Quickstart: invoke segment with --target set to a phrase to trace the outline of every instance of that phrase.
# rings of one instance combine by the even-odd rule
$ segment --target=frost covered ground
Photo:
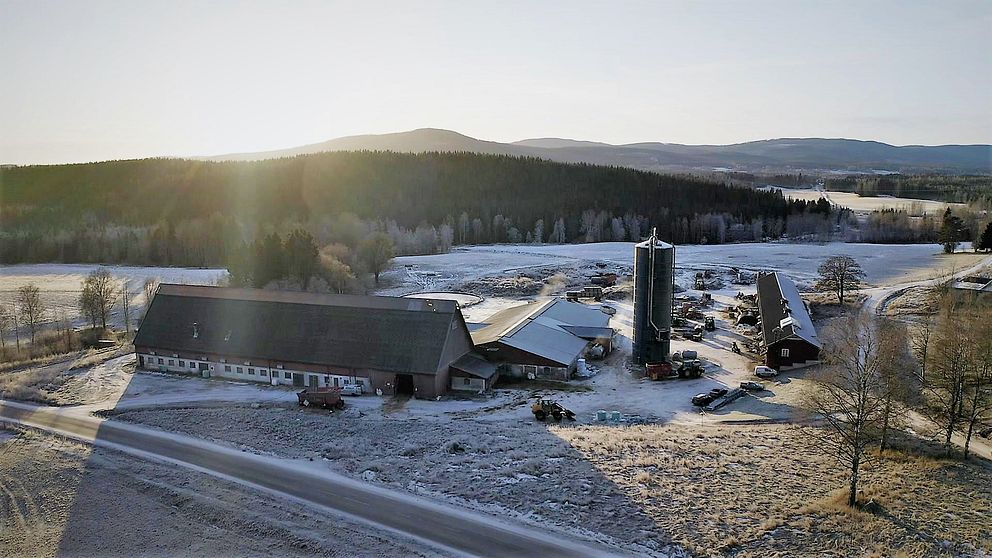
[[[437,556],[436,552],[418,544],[383,535],[369,527],[185,469],[147,461],[33,431],[0,428],[0,555],[31,557],[68,556],[118,557],[133,556],[353,556],[358,552],[371,556]]]
[[[89,273],[101,266],[85,264],[25,264],[21,265],[0,266],[0,304],[12,304],[15,299],[17,288],[27,284],[35,284],[40,288],[42,301],[50,320],[53,310],[64,308],[70,317],[79,321],[78,299],[83,281]],[[212,285],[225,275],[227,270],[163,267],[104,266],[119,280],[128,280],[132,307],[136,309],[144,305],[143,284],[149,278],[162,282],[199,285]],[[113,320],[115,324],[123,324],[119,307],[114,309]],[[138,317],[136,312],[132,319]]]
[[[407,401],[368,396],[349,398],[342,413],[300,409],[292,390],[220,380],[134,372],[133,354],[70,373],[55,394],[60,402],[125,420],[210,439],[248,451],[314,460],[329,468],[364,480],[607,542],[645,556],[718,555],[759,556],[881,555],[934,556],[971,555],[992,552],[990,527],[975,514],[992,504],[992,478],[987,467],[894,455],[868,466],[867,494],[883,504],[885,515],[852,514],[836,504],[835,490],[843,486],[840,470],[810,447],[801,427],[790,424],[807,373],[795,370],[766,385],[767,391],[747,396],[714,413],[702,413],[688,402],[693,394],[751,379],[754,356],[731,353],[730,343],[744,344],[748,338],[732,328],[720,308],[734,303],[736,291],[754,292],[754,286],[729,284],[729,268],[784,271],[808,286],[821,259],[841,252],[860,260],[873,284],[900,284],[947,267],[962,268],[933,246],[745,244],[678,248],[679,282],[687,286],[696,271],[713,270],[725,283],[712,291],[717,329],[699,343],[675,339],[672,350],[696,349],[705,363],[705,376],[697,380],[650,382],[628,364],[633,306],[629,299],[610,300],[619,349],[606,360],[593,364],[597,373],[565,390],[517,385],[484,398]],[[484,300],[464,309],[468,321],[481,321],[499,309],[585,282],[584,275],[605,269],[629,275],[634,247],[629,242],[591,245],[469,247],[445,255],[396,258],[384,294],[454,290],[480,295]],[[547,425],[533,420],[528,404],[537,396],[552,397],[578,413],[575,424]],[[597,422],[597,410],[619,411],[629,423]]]
[[[563,273],[569,285],[588,284],[584,277],[600,271],[610,271],[630,275],[633,265],[634,243],[609,242],[605,243],[562,245],[502,245],[459,248],[448,254],[398,257],[383,278],[391,284],[381,294],[403,294],[422,291],[461,290],[486,296],[500,296],[500,282],[529,275],[548,277]],[[692,274],[706,269],[784,271],[800,283],[809,284],[815,280],[817,266],[832,255],[848,255],[858,260],[867,273],[867,282],[874,284],[895,282],[922,269],[937,269],[954,265],[943,256],[939,245],[918,244],[889,245],[840,243],[815,244],[756,243],[752,244],[698,245],[676,247],[676,261],[680,283],[690,283]],[[519,295],[521,291],[506,284],[505,293]],[[533,296],[541,294],[542,287],[538,286],[526,294]]]
[[[927,213],[940,213],[948,206],[963,208],[966,204],[954,203],[948,203],[930,200],[886,196],[870,197],[862,197],[852,192],[825,191],[805,189],[774,188],[781,190],[787,198],[814,201],[824,197],[833,204],[860,212],[868,212],[889,209],[898,209],[908,211],[918,208]]]

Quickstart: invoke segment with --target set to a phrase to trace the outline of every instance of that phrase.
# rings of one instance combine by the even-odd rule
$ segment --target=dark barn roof
[[[758,302],[761,319],[763,337],[766,347],[785,339],[796,338],[804,340],[817,348],[821,347],[812,320],[795,284],[787,277],[778,273],[759,274],[757,281]]]
[[[160,286],[134,340],[136,346],[208,354],[228,355],[254,359],[390,371],[434,374],[438,370],[447,337],[460,310],[454,301],[351,295],[333,295],[164,284]],[[194,322],[198,333],[194,338]]]

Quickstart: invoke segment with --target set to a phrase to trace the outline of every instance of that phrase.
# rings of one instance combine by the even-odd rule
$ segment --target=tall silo
[[[667,360],[670,352],[670,342],[674,285],[674,270],[675,250],[673,245],[657,240],[656,231],[652,230],[652,235],[648,240],[635,245],[634,264],[634,301],[633,360],[639,364],[661,362]]]

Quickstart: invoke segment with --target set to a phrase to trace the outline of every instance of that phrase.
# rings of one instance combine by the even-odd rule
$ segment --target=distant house
[[[472,341],[460,310],[455,301],[408,298],[322,294],[163,284],[159,288],[133,342],[142,369],[221,377],[261,383],[316,387],[332,387],[360,383],[368,390],[385,394],[406,393],[422,398],[434,398],[452,388],[477,391],[490,388],[496,380],[496,366],[472,354]]]
[[[612,349],[613,330],[609,326],[610,316],[601,311],[599,307],[558,299],[533,302],[509,308],[493,315],[483,324],[471,324],[471,334],[476,352],[487,360],[499,365],[502,373],[510,376],[562,380],[568,380],[576,370],[578,361],[592,345],[600,344],[605,354]]]
[[[818,339],[807,307],[794,283],[785,275],[778,273],[759,274],[757,284],[758,304],[760,315],[763,338],[766,349],[765,365],[779,370],[799,367],[819,362],[819,353],[822,346]]]

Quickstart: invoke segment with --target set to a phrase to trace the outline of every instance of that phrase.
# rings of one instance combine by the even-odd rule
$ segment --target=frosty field
[[[78,300],[82,282],[89,273],[101,266],[85,264],[25,264],[0,267],[0,304],[13,304],[18,287],[28,284],[37,285],[41,291],[42,303],[47,311],[47,318],[51,319],[53,310],[64,308],[70,317],[80,323]],[[224,276],[227,270],[162,267],[104,266],[119,280],[128,280],[132,308],[144,306],[143,285],[146,279],[155,279],[161,282],[200,285],[211,285]],[[119,306],[113,313],[113,323],[122,325]]]
[[[814,201],[824,198],[833,204],[859,212],[868,212],[889,209],[898,209],[906,211],[918,210],[928,213],[939,213],[949,206],[960,208],[965,206],[965,204],[943,202],[931,200],[883,196],[873,197],[864,197],[852,192],[825,191],[805,189],[787,189],[780,189],[787,198]]]

